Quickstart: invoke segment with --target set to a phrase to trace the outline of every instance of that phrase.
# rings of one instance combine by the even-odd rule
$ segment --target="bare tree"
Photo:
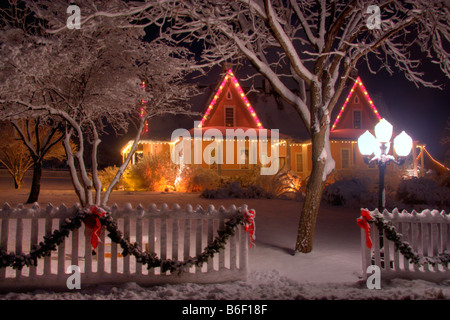
[[[165,114],[190,113],[185,102],[197,91],[191,86],[183,83],[184,76],[189,68],[190,62],[183,49],[173,50],[161,42],[148,43],[141,39],[145,34],[141,28],[120,29],[115,27],[121,22],[112,18],[97,24],[95,29],[67,30],[54,35],[28,33],[22,28],[3,28],[0,34],[1,39],[2,67],[0,90],[1,117],[5,119],[14,120],[29,117],[40,118],[42,122],[51,119],[57,119],[63,123],[64,127],[62,140],[64,145],[75,191],[82,205],[97,204],[106,204],[113,188],[123,173],[135,150],[147,119]],[[116,177],[103,195],[101,183],[98,177],[98,147],[107,126],[112,128],[116,133],[127,132],[130,122],[134,122],[138,129],[129,157],[120,167]],[[87,155],[86,143],[91,145],[91,152]],[[72,139],[77,146],[76,152],[71,147]],[[53,7],[48,7],[49,17],[53,12]],[[146,109],[142,112],[142,101],[145,101]],[[44,19],[36,21],[48,23]]]
[[[120,26],[134,28],[155,25],[160,27],[161,36],[176,45],[185,46],[195,42],[203,44],[202,65],[207,66],[241,58],[249,60],[261,76],[269,80],[276,92],[298,112],[311,137],[312,143],[312,169],[301,214],[295,251],[308,252],[312,250],[315,226],[324,185],[328,176],[334,169],[335,163],[331,156],[329,140],[330,124],[330,115],[358,63],[365,62],[375,74],[374,64],[390,72],[399,71],[418,86],[439,87],[440,84],[425,79],[417,51],[440,66],[447,78],[450,73],[450,58],[448,50],[450,34],[448,1],[406,0],[383,1],[379,0],[326,1],[288,0],[241,0],[237,1],[219,0],[157,0],[140,3],[116,1],[109,1],[107,6],[95,6],[92,1],[80,1],[82,13],[81,27],[96,27],[95,18],[129,18],[128,26],[123,20]],[[66,17],[60,15],[53,20],[48,32],[59,33],[66,29]],[[33,9],[36,13],[46,6],[51,6],[53,1],[30,2]]]
[[[20,139],[27,149],[32,160],[33,168],[33,175],[30,193],[26,203],[32,203],[37,202],[40,192],[40,185],[44,160],[54,159],[59,160],[65,159],[65,151],[61,142],[63,135],[58,129],[61,125],[60,123],[53,121],[47,121],[43,123],[40,121],[40,117],[35,118],[10,121],[17,133],[18,139]],[[75,146],[72,145],[72,149],[75,150]]]
[[[2,121],[0,127],[0,134],[2,138],[0,141],[0,162],[7,170],[13,179],[15,189],[20,189],[23,181],[24,175],[33,164],[33,162],[26,147],[15,135],[13,126],[7,121]]]

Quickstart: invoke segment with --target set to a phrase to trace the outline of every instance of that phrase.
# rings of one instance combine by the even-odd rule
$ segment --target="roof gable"
[[[234,75],[231,69],[229,69],[223,79],[211,100],[198,127],[227,126],[226,119],[226,113],[230,116],[232,111],[233,123],[228,123],[228,126],[233,127],[244,127],[262,129],[263,127],[255,111],[251,105],[237,79]]]
[[[368,93],[359,76],[352,87],[332,126],[331,131],[343,129],[372,129],[381,118],[379,113]],[[354,120],[355,114],[354,110],[359,111],[358,115],[359,119],[359,127],[358,122]]]

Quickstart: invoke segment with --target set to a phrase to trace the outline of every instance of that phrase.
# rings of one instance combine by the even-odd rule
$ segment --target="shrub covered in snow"
[[[278,198],[283,198],[299,200],[303,200],[303,194],[301,188],[305,183],[301,179],[295,172],[288,170],[284,170],[282,169],[274,175],[260,175],[257,181],[257,184],[273,195]]]
[[[437,177],[437,179],[436,179],[440,186],[450,188],[450,171],[447,171],[447,172]]]
[[[322,199],[327,203],[332,205],[341,206],[361,206],[370,207],[373,203],[375,198],[373,194],[369,191],[364,183],[360,179],[354,178],[344,178],[346,179],[338,180],[333,183],[326,186],[323,192]]]
[[[206,189],[202,192],[200,196],[204,198],[222,199],[225,198],[274,198],[274,195],[266,191],[262,187],[255,185],[251,185],[246,188],[242,187],[239,181],[235,181],[217,189]]]
[[[401,182],[397,191],[397,200],[398,200],[406,204],[413,205],[417,208],[422,206],[431,209],[448,209],[450,205],[450,188],[443,186],[441,186],[434,180],[421,177],[422,178],[414,178],[405,180]]]
[[[276,198],[301,200],[303,196],[301,189],[302,182],[300,177],[295,172],[284,170],[280,170],[276,175],[261,175],[258,167],[253,168],[241,175],[232,177],[226,177],[221,179],[221,187],[214,189],[207,188],[203,191],[201,196],[207,198]]]
[[[130,166],[124,176],[124,179],[127,184],[128,189],[132,191],[164,191],[168,188],[173,187],[176,176],[176,165],[170,160],[170,153],[154,156],[145,157],[140,161],[134,165]]]
[[[98,172],[98,176],[102,184],[103,188],[104,191],[106,187],[110,185],[116,175],[119,168],[114,165],[115,166],[110,166],[103,169]],[[125,181],[123,176],[122,176],[119,181],[114,188],[114,190],[122,190],[127,188],[127,185]]]
[[[177,187],[177,191],[186,192],[199,192],[203,191],[207,189],[213,189],[219,187],[221,183],[221,178],[216,171],[212,170],[202,169],[204,168],[190,167],[186,166],[181,176],[181,180],[179,186]]]

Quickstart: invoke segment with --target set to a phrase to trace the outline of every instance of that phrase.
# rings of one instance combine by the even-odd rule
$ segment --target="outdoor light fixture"
[[[383,118],[379,122],[374,128],[377,139],[380,143],[386,143],[390,141],[393,131],[393,127],[388,121]]]
[[[398,165],[402,165],[412,149],[412,138],[404,132],[404,131],[394,139],[394,149],[398,156],[397,160],[391,155],[388,154],[390,147],[390,142],[393,131],[392,125],[386,119],[381,119],[379,123],[374,127],[376,138],[368,131],[359,137],[358,142],[358,147],[361,153],[364,157],[364,162],[367,164],[376,163],[379,169],[379,189],[378,208],[380,211],[385,209],[385,191],[384,180],[386,167],[391,161]]]
[[[413,144],[413,142],[410,136],[403,131],[394,139],[394,147],[395,151],[399,157],[404,157],[408,156],[411,151]]]

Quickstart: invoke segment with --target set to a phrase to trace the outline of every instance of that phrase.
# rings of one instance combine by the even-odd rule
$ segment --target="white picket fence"
[[[110,240],[102,227],[97,254],[92,256],[91,232],[85,233],[84,223],[81,228],[70,233],[51,255],[38,260],[37,266],[25,267],[21,270],[15,270],[11,267],[0,268],[0,291],[22,291],[38,289],[67,290],[66,282],[71,273],[66,273],[69,266],[74,265],[79,267],[81,272],[81,288],[91,285],[104,283],[113,284],[127,282],[135,282],[143,286],[161,284],[190,282],[201,283],[213,283],[247,279],[249,235],[239,225],[235,235],[229,238],[226,247],[201,267],[194,266],[182,274],[161,273],[160,268],[148,269],[136,260],[134,256],[122,256],[120,246]],[[211,204],[206,210],[199,206],[194,209],[190,204],[183,209],[177,204],[170,208],[165,203],[159,208],[153,204],[147,209],[141,206],[133,208],[128,204],[121,208],[114,206],[109,208],[113,218],[117,223],[125,238],[129,238],[131,243],[138,242],[150,252],[156,252],[159,258],[183,261],[200,253],[214,238],[219,230],[229,218],[247,209],[246,205],[239,208],[233,205],[227,210],[223,207],[216,209]],[[68,208],[63,205],[56,207],[49,205],[44,209],[35,204],[31,209],[20,206],[12,208],[6,203],[0,211],[0,248],[8,252],[23,253],[29,252],[32,245],[43,241],[43,236],[48,235],[60,227],[65,218],[73,217],[79,208],[75,206]]]
[[[395,209],[391,212],[384,210],[382,214],[383,218],[392,222],[396,229],[402,236],[401,240],[410,244],[414,251],[423,256],[433,257],[445,251],[450,253],[450,215],[444,211],[440,212],[436,210],[425,210],[421,212],[412,211],[411,213]],[[371,225],[371,237],[373,245],[370,251],[366,245],[366,236],[365,231],[361,229],[362,266],[363,270],[363,274],[366,279],[371,274],[366,272],[368,266],[373,265],[380,267],[381,275],[381,279],[403,278],[408,279],[419,279],[431,281],[441,281],[446,279],[450,279],[450,269],[441,264],[433,266],[430,264],[425,264],[420,267],[410,262],[395,247],[394,242],[390,241],[386,238],[386,234],[383,234],[382,241],[383,245],[380,249],[380,233],[373,222]],[[370,212],[378,214],[379,210],[375,210]]]

